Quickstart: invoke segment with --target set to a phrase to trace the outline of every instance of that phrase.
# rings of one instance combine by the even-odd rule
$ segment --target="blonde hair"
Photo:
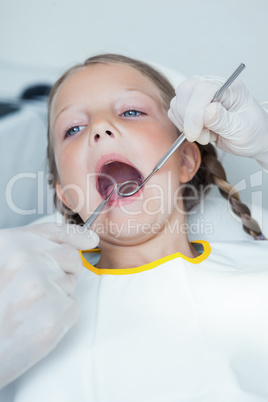
[[[224,169],[217,157],[216,151],[212,144],[203,145],[197,144],[201,154],[201,164],[197,173],[183,190],[184,206],[186,212],[190,211],[200,200],[203,194],[203,189],[209,189],[212,184],[216,185],[224,198],[229,200],[233,211],[237,216],[241,218],[243,229],[255,239],[265,239],[258,224],[251,216],[249,208],[241,201],[238,193],[232,185],[227,181]],[[50,122],[52,103],[59,88],[66,79],[77,71],[90,65],[99,64],[110,64],[115,63],[124,64],[136,69],[153,82],[160,92],[164,107],[167,111],[171,100],[175,95],[174,88],[165,76],[151,66],[144,62],[121,55],[115,54],[101,54],[87,59],[84,63],[75,65],[63,74],[54,85],[50,93],[48,113],[48,144],[47,153],[50,176],[49,184],[55,189],[56,183],[58,179],[58,174],[54,155],[52,131]],[[59,200],[55,191],[54,200],[55,206],[65,217],[65,221],[82,225],[83,221],[77,213],[74,213]],[[199,196],[196,200],[191,195],[191,185],[195,188]]]

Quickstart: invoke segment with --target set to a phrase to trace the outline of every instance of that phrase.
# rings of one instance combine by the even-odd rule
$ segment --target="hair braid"
[[[222,165],[218,159],[215,148],[210,144],[203,146],[201,144],[200,149],[202,156],[202,163],[207,171],[207,178],[208,184],[211,183],[215,184],[218,188],[222,196],[230,202],[233,211],[242,221],[244,231],[252,236],[255,240],[265,240],[259,225],[256,220],[252,218],[250,210],[241,200],[239,194],[235,188],[227,181],[226,177],[226,173]]]

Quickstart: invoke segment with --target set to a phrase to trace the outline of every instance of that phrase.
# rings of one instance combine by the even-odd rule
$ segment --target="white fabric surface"
[[[0,217],[0,228],[4,228],[25,225],[43,215],[53,211],[53,205],[51,192],[47,188],[46,149],[47,142],[46,135],[46,105],[39,103],[26,106],[18,112],[13,114],[8,115],[0,120],[0,148],[1,152],[0,165],[1,174],[0,177],[0,206],[1,210]]]
[[[82,308],[80,319],[75,326],[52,353],[0,393],[0,402],[50,401],[55,402],[139,402],[263,402],[268,400],[267,374],[268,370],[268,288],[267,242],[231,242],[211,244],[212,252],[205,261],[194,264],[179,257],[144,272],[126,275],[98,275],[85,269],[75,294]]]

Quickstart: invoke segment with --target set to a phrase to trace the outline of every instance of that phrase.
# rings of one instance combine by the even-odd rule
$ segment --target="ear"
[[[55,188],[57,196],[64,205],[70,209],[73,210],[73,206],[72,203],[67,194],[64,190],[64,189],[59,181],[57,181]]]
[[[200,166],[201,162],[201,156],[199,148],[197,144],[193,142],[191,142],[185,141],[182,145],[180,151],[181,149],[181,159],[180,182],[182,183],[186,183],[191,180],[196,173]]]

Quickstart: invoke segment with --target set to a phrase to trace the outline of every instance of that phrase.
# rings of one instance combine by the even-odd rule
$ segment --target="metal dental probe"
[[[118,185],[118,183],[116,183],[113,189],[108,195],[99,205],[87,220],[84,224],[83,227],[87,228],[88,229],[94,222],[102,211],[106,206],[116,189]]]
[[[116,189],[118,194],[123,197],[128,197],[133,195],[139,191],[148,181],[167,161],[172,155],[186,139],[185,134],[181,132],[181,134],[155,166],[151,173],[147,177],[140,185],[135,180],[130,180],[120,184],[116,183],[113,189],[109,195],[105,198],[88,219],[83,226],[89,228],[97,218],[103,210],[109,201],[111,197]],[[216,93],[213,98],[211,102],[218,102],[221,96],[233,82],[244,69],[246,66],[242,62],[237,69],[233,73]],[[124,186],[128,187],[132,185],[136,187],[133,191],[127,192],[120,191]]]

